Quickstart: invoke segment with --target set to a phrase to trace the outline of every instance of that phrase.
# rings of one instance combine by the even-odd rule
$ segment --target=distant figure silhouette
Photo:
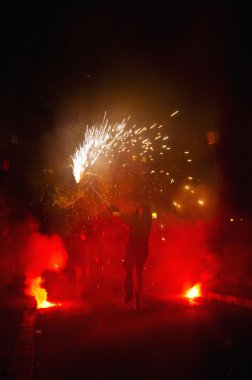
[[[124,288],[125,294],[124,302],[127,303],[131,301],[135,294],[135,302],[136,310],[140,308],[141,293],[142,287],[144,265],[149,253],[149,240],[152,224],[152,219],[150,209],[147,204],[140,204],[136,209],[129,221],[130,233],[124,260],[125,274]],[[135,273],[135,287],[134,284],[134,271]]]

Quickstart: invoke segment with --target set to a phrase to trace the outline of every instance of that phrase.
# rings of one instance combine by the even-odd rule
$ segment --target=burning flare
[[[201,289],[202,285],[199,283],[198,283],[193,286],[193,287],[186,291],[185,296],[187,298],[190,300],[194,300],[194,299],[202,296],[202,292]]]
[[[27,287],[24,294],[32,296],[36,299],[38,309],[43,308],[47,308],[57,305],[54,303],[50,303],[52,302],[47,301],[47,293],[46,289],[43,288],[42,285],[44,281],[42,277],[38,276],[30,279],[26,281]]]

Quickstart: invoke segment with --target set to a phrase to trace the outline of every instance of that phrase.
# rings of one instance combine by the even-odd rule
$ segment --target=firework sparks
[[[117,202],[118,197],[125,196],[126,192],[135,193],[133,189],[137,186],[141,186],[140,181],[144,179],[145,183],[143,191],[159,199],[162,192],[162,200],[170,191],[173,192],[180,183],[186,179],[193,179],[188,172],[192,159],[188,156],[189,150],[176,148],[167,144],[170,139],[167,128],[164,124],[153,123],[148,126],[129,125],[129,118],[123,119],[123,121],[112,125],[108,120],[105,113],[102,123],[98,126],[87,127],[84,139],[83,144],[77,148],[72,158],[72,169],[74,177],[77,183],[81,182],[80,191],[76,188],[74,197],[58,192],[55,202],[60,209],[62,203],[69,208],[75,208],[76,202],[79,203],[79,199],[74,198],[89,199],[88,203],[91,208],[90,187],[87,183],[89,179],[88,173],[95,175],[101,175],[99,171],[102,165],[102,176],[107,184],[108,190],[106,203]],[[97,201],[98,197],[95,193],[95,197],[94,214],[97,207]],[[183,207],[179,203],[177,208]],[[170,185],[173,189],[169,190]]]
[[[145,155],[149,151],[155,151],[153,143],[160,139],[162,142],[170,138],[167,136],[163,137],[161,133],[154,130],[155,126],[159,130],[164,127],[161,125],[154,124],[148,128],[144,127],[136,129],[135,123],[132,128],[127,129],[127,123],[128,119],[114,125],[109,124],[108,119],[105,119],[106,113],[104,119],[100,127],[92,126],[91,128],[87,127],[83,144],[77,149],[72,157],[73,164],[72,167],[74,177],[77,183],[79,183],[85,173],[97,160],[101,156],[107,157],[109,155],[110,159],[107,163],[112,164],[116,154],[125,152],[126,153],[132,153],[133,148],[138,149],[138,155],[141,156]],[[161,145],[160,147],[154,145],[159,155],[164,155],[164,152],[160,151],[162,149],[170,150],[170,148],[165,145]],[[145,134],[153,130],[154,132],[151,136]],[[151,162],[155,159],[149,154],[150,160]],[[126,166],[124,163],[122,166]]]
[[[83,144],[76,150],[72,158],[73,162],[73,174],[77,183],[79,183],[81,179],[87,168],[93,165],[102,153],[106,154],[111,148],[115,146],[118,142],[123,141],[129,132],[125,131],[127,121],[125,119],[120,123],[113,126],[109,124],[105,116],[100,128],[93,126],[91,128],[87,127]]]
[[[177,110],[170,115],[172,117],[176,115],[176,113],[177,115],[179,111]]]

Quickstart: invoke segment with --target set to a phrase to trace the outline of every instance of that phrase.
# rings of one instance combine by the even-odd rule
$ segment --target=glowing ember
[[[196,298],[201,297],[202,294],[201,289],[201,284],[199,283],[195,285],[185,293],[185,297],[191,300],[194,300]]]
[[[177,110],[170,115],[172,117],[176,115],[176,113],[177,115],[179,111]]]
[[[157,213],[156,212],[152,212],[152,219],[157,219]]]
[[[32,296],[36,299],[38,309],[44,308],[48,308],[57,305],[54,303],[50,303],[52,302],[47,301],[47,293],[46,289],[43,288],[42,285],[44,281],[41,276],[40,276],[30,279],[26,282],[27,286],[27,287],[24,294]]]

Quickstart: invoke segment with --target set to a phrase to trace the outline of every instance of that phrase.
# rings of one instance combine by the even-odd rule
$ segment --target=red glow
[[[86,236],[83,232],[80,237],[81,237],[81,240],[85,241],[86,240]]]
[[[148,259],[145,278],[145,283],[149,282],[150,286],[154,289],[163,294],[181,294],[181,289],[184,298],[187,290],[198,282],[205,287],[211,286],[215,275],[219,270],[219,260],[214,252],[209,249],[209,245],[210,229],[208,221],[188,220],[178,219],[170,214],[163,216],[161,222],[158,220],[154,220],[150,241],[150,255]]]
[[[8,160],[3,160],[2,163],[2,170],[4,171],[8,171],[10,167],[10,161]]]

